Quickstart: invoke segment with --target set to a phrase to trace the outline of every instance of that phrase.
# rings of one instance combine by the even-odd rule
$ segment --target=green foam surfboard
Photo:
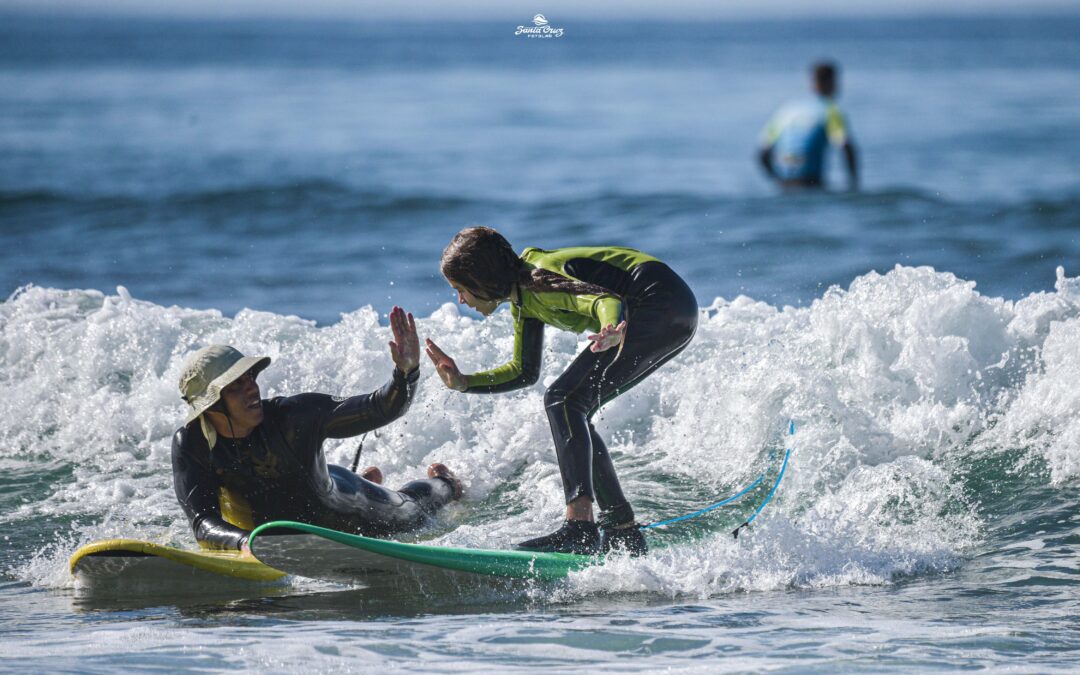
[[[551,581],[564,578],[570,573],[602,562],[602,557],[571,554],[460,548],[396,542],[351,534],[307,524],[288,521],[274,521],[260,526],[253,531],[249,544],[254,556],[267,565],[295,575],[349,583],[383,583],[399,577],[398,581],[417,580],[447,580],[460,581],[467,578],[492,577],[507,579]]]
[[[569,574],[603,562],[603,557],[557,553],[463,548],[404,543],[361,536],[293,521],[273,521],[257,527],[251,535],[249,546],[256,558],[270,567],[300,576],[342,582],[406,587],[417,582],[435,585],[448,581],[460,589],[461,584],[485,579],[554,581],[566,578]],[[719,507],[740,502],[744,497],[769,488],[767,467],[756,480],[732,496],[691,514],[644,526],[650,528],[665,526],[703,515]],[[765,498],[747,519],[732,532],[737,536],[740,530],[750,525],[775,493],[787,466],[791,452],[789,448]],[[789,422],[789,434],[794,435],[794,422]]]

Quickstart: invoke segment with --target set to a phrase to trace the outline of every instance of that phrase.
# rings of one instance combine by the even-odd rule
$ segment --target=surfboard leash
[[[351,468],[352,473],[356,473],[360,459],[361,454],[365,440],[369,432],[365,432],[359,441]],[[371,433],[374,433],[376,440],[379,436],[377,430]]]
[[[748,528],[773,497],[780,482],[784,475],[792,450],[790,444],[786,451],[783,463],[777,478],[765,499],[748,519],[733,530],[732,535],[737,540],[740,531],[744,528]],[[794,436],[795,430],[793,421],[789,421],[789,438]]]
[[[749,485],[730,497],[694,512],[666,520],[653,523],[642,524],[638,526],[641,530],[662,527],[703,515],[725,505],[737,500],[758,486],[764,479],[766,474],[764,472]]]
[[[750,492],[763,482],[767,474],[767,468],[753,482],[732,496],[703,508],[697,511],[673,518],[653,523],[642,524],[637,527],[642,530],[662,527],[704,515],[720,507],[736,501]],[[766,498],[750,517],[732,532],[736,539],[741,529],[749,526],[773,496],[783,476],[792,450],[788,447],[779,474]],[[793,421],[789,421],[789,437],[794,435],[795,429]]]

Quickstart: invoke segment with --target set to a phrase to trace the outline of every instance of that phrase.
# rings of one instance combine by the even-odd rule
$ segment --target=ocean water
[[[551,22],[566,29],[557,41],[514,38],[514,24],[211,23],[5,16],[0,26],[0,348],[0,668],[18,670],[184,669],[506,671],[530,668],[707,671],[961,670],[1075,671],[1080,647],[1080,268],[1080,135],[1080,18],[787,21],[692,24]],[[276,360],[260,379],[265,394],[371,391],[389,376],[385,314],[395,302],[415,312],[421,334],[433,337],[468,371],[497,364],[510,352],[513,334],[506,312],[486,321],[458,307],[437,271],[438,255],[456,229],[478,222],[500,228],[516,246],[618,243],[650,251],[685,275],[703,307],[700,332],[685,353],[600,412],[598,423],[641,518],[653,520],[695,509],[754,479],[780,447],[788,418],[797,426],[789,468],[775,499],[736,541],[729,529],[748,514],[738,506],[655,536],[656,551],[642,559],[616,558],[558,584],[511,591],[397,594],[303,580],[233,593],[98,594],[74,586],[66,560],[83,543],[121,536],[194,546],[171,486],[168,439],[185,414],[175,388],[183,356],[200,345],[223,341]],[[583,346],[583,337],[549,330],[541,382],[522,392],[492,397],[455,395],[426,368],[411,414],[365,443],[365,459],[400,484],[436,460],[454,467],[468,486],[466,500],[443,513],[425,537],[453,545],[501,547],[554,525],[560,514],[559,480],[542,404],[543,389]],[[779,195],[761,178],[753,160],[757,133],[777,104],[805,91],[805,64],[824,55],[843,64],[843,98],[865,168],[862,191]],[[356,444],[348,439],[325,446],[331,461],[348,464]]]

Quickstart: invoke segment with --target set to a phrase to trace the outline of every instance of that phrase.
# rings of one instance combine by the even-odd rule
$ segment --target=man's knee
[[[415,480],[408,483],[398,491],[402,494],[407,496],[425,513],[430,515],[453,500],[454,492],[453,485],[448,479],[437,477],[436,478]]]

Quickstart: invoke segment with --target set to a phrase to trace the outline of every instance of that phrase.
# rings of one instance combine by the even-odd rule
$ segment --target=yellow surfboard
[[[227,579],[236,581],[259,582],[272,582],[284,577],[285,573],[265,565],[249,554],[236,551],[203,550],[191,551],[133,539],[111,539],[91,543],[75,551],[69,562],[70,571],[80,583],[92,585],[104,583],[167,585],[185,584]]]

